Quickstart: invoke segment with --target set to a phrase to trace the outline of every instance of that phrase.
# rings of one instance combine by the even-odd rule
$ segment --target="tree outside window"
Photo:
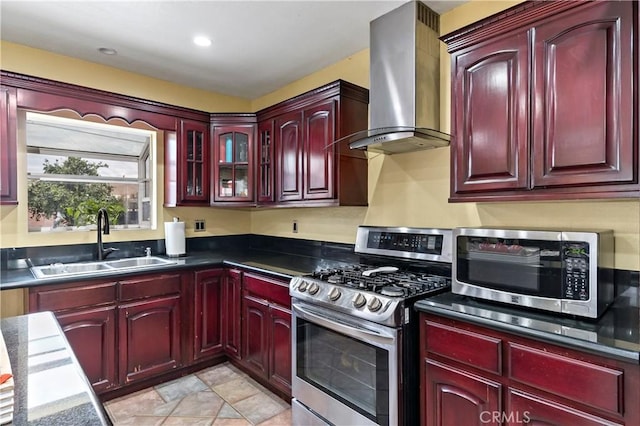
[[[99,209],[103,207],[107,209],[111,225],[116,225],[120,217],[124,215],[125,209],[122,201],[113,194],[113,186],[105,183],[58,182],[37,180],[29,183],[28,189],[29,211],[31,217],[37,220],[46,219],[53,219],[53,229],[62,226],[84,226],[96,223],[96,216]],[[100,162],[95,163],[75,157],[69,157],[61,163],[58,159],[53,163],[45,158],[43,166],[44,174],[84,176],[98,176],[98,170],[102,167],[108,167],[108,164]]]
[[[152,149],[156,134],[152,131],[58,117],[54,115],[26,112],[27,162],[29,230],[34,231],[84,229],[95,225],[97,212],[101,208],[106,208],[109,214],[110,224],[116,228],[151,228],[154,211],[152,202],[153,190]]]

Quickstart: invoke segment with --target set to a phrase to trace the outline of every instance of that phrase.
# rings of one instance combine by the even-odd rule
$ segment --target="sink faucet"
[[[99,208],[97,215],[97,254],[98,260],[104,260],[109,254],[119,249],[113,248],[104,248],[102,241],[102,234],[108,235],[110,233],[109,228],[109,220],[107,210],[104,208]]]

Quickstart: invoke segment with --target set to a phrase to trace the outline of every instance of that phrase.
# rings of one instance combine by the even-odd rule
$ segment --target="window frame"
[[[35,179],[50,181],[76,181],[80,183],[98,183],[133,184],[137,186],[137,205],[138,221],[134,224],[127,223],[129,206],[126,201],[122,203],[125,210],[125,223],[111,226],[113,230],[138,230],[143,231],[156,230],[159,212],[157,206],[158,184],[157,145],[160,138],[158,133],[162,131],[144,122],[146,128],[135,127],[128,123],[106,121],[102,116],[98,118],[102,121],[88,120],[78,115],[76,111],[65,109],[65,115],[23,108],[18,109],[24,111],[21,129],[25,131],[24,141],[26,158],[28,159],[30,146],[26,134],[27,121],[25,113],[33,113],[90,123],[122,129],[130,129],[141,130],[148,133],[148,140],[138,156],[123,154],[102,153],[89,150],[76,150],[49,148],[43,149],[46,155],[57,156],[66,158],[75,157],[90,161],[112,160],[132,162],[137,164],[137,177],[124,177],[120,178],[107,176],[62,175],[42,173],[29,173],[28,168],[24,172],[27,184]],[[95,229],[95,225],[75,226],[62,228],[69,231],[81,231],[89,229]],[[45,233],[57,231],[52,227],[45,229],[36,230],[28,229],[29,233]],[[146,207],[148,212],[148,218],[142,216]],[[67,114],[72,112],[74,116],[70,118]],[[29,202],[27,194],[27,207]]]

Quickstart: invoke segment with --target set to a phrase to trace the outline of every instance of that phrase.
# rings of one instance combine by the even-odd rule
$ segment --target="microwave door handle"
[[[336,322],[326,317],[317,314],[306,308],[294,304],[292,307],[298,317],[305,319],[340,333],[364,340],[363,337],[371,339],[383,345],[393,345],[395,337],[392,334],[384,332],[384,330],[377,331],[363,328],[345,319],[340,318],[341,323]]]

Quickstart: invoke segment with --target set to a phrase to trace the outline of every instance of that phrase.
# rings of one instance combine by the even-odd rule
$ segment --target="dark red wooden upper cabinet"
[[[453,90],[453,122],[456,138],[452,146],[454,176],[452,180],[453,192],[488,191],[510,189],[527,189],[528,182],[529,145],[528,141],[529,63],[528,33],[520,32],[511,36],[490,42],[481,47],[454,54],[455,74]]]
[[[17,160],[16,156],[17,142],[16,132],[17,124],[16,89],[2,86],[0,89],[0,204],[17,204]]]
[[[283,115],[276,118],[275,122],[276,136],[276,151],[277,159],[276,164],[277,176],[276,180],[277,196],[277,201],[283,201],[302,200],[303,196],[303,163],[302,159],[303,145],[303,135],[302,126],[303,114],[299,111],[294,111]]]
[[[533,112],[534,116],[533,137],[535,149],[533,159],[533,185],[537,187],[632,182],[634,178],[634,151],[638,152],[633,140],[634,118],[634,80],[633,2],[604,2],[563,16],[559,19],[536,26],[534,34],[535,76],[533,80]]]
[[[275,186],[275,160],[274,137],[274,120],[268,119],[258,124],[257,163],[257,199],[258,203],[270,203],[274,202]]]
[[[253,143],[256,124],[249,124],[245,125],[221,125],[214,128],[212,145],[213,149],[212,161],[213,175],[213,200],[213,204],[220,202],[248,203],[253,204],[255,199],[254,180],[254,143]]]
[[[603,1],[599,2],[525,2],[441,38],[448,44],[452,60],[452,88],[451,201],[557,200],[562,199],[640,197],[638,131],[637,64],[638,52],[638,2]]]
[[[178,204],[189,205],[209,205],[209,185],[210,177],[209,166],[210,162],[209,153],[209,128],[207,123],[186,120],[182,120],[178,143],[178,180],[177,185],[180,196]]]
[[[258,205],[309,206],[336,206],[340,205],[363,206],[368,203],[368,163],[366,152],[361,150],[350,150],[348,141],[335,142],[344,137],[367,128],[368,118],[368,90],[342,80],[338,80],[257,112],[259,123],[257,172],[258,176]],[[275,191],[273,195],[268,191],[274,184]]]
[[[335,132],[334,128],[336,103],[336,99],[330,99],[320,104],[304,110],[304,122],[305,128],[303,168],[304,174],[304,199],[325,199],[334,197],[335,187],[335,147],[333,143],[335,139]]]

